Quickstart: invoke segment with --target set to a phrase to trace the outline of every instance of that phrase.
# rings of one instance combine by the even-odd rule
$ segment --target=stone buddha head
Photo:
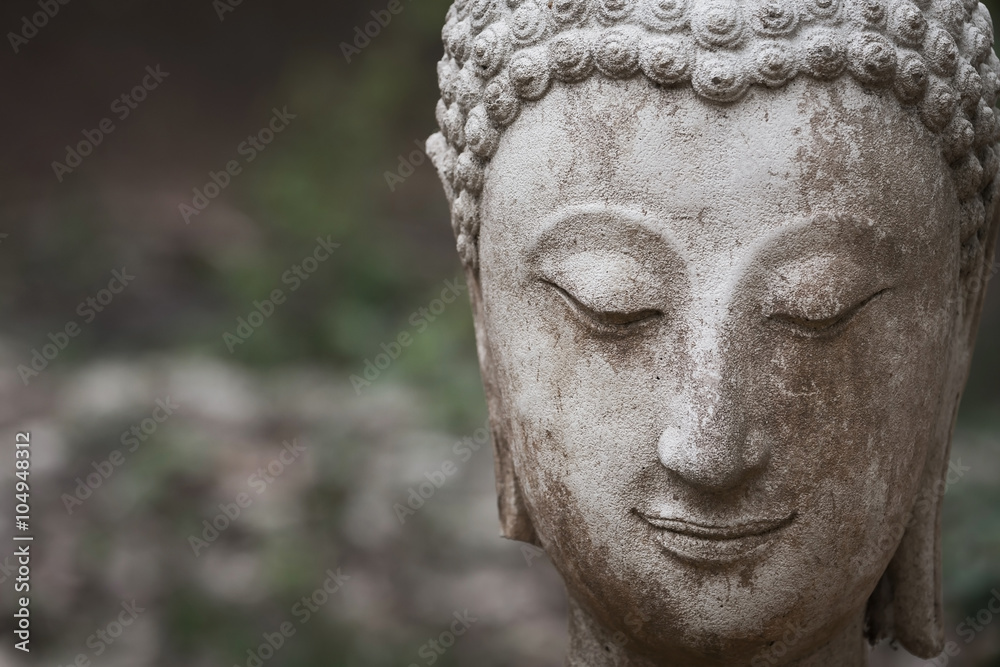
[[[931,657],[943,649],[939,517],[953,425],[969,366],[997,231],[998,71],[990,16],[977,0],[457,0],[446,17],[437,118],[441,129],[426,144],[444,184],[472,298],[478,349],[494,439],[502,534],[544,547],[566,584],[570,602],[570,665],[864,665],[868,644],[890,637],[918,656]]]

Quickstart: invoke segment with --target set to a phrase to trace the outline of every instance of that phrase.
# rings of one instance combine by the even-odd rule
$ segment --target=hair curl
[[[689,85],[698,96],[718,104],[739,100],[753,86],[780,88],[801,74],[825,82],[848,74],[866,88],[890,91],[903,106],[915,109],[926,128],[940,137],[943,157],[951,166],[964,213],[960,228],[963,277],[975,273],[984,260],[987,208],[992,210],[1000,133],[996,103],[1000,87],[1000,62],[993,50],[993,27],[987,8],[973,0],[621,0],[455,0],[442,33],[446,53],[437,66],[441,95],[435,114],[441,131],[430,137],[426,146],[443,180],[452,211],[452,223],[463,264],[476,269],[479,228],[479,201],[486,165],[497,149],[502,131],[515,120],[523,104],[542,98],[555,81],[574,83],[598,74],[619,80],[641,74],[661,86]]]

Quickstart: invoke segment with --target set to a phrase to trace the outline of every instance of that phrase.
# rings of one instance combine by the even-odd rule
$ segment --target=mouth
[[[635,512],[650,526],[653,537],[663,549],[682,561],[699,565],[721,565],[748,560],[760,556],[795,519],[795,512],[781,518],[758,518],[742,520],[734,523],[718,524],[701,523],[673,517],[664,517],[637,512]]]

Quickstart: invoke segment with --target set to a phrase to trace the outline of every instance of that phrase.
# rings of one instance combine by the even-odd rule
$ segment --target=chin
[[[627,551],[615,546],[599,560],[555,564],[566,580],[570,597],[610,636],[628,642],[630,652],[651,656],[676,656],[674,665],[776,665],[816,651],[863,615],[866,602],[882,571],[878,563],[855,562],[858,569],[852,573],[824,564],[834,560],[845,561],[851,546],[832,554],[835,535],[809,543],[796,523],[778,529],[772,540],[737,557],[732,552],[706,560],[699,544],[691,549],[695,552],[678,555],[676,545],[666,548],[639,525],[616,543],[632,546]],[[781,660],[750,662],[754,657],[769,657],[777,645]],[[589,542],[598,539],[576,536]]]

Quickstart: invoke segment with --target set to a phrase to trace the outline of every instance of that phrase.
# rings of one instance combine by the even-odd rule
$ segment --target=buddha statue
[[[426,145],[443,183],[473,306],[477,346],[490,414],[502,535],[543,547],[566,584],[570,610],[567,664],[573,667],[782,665],[854,667],[867,664],[871,644],[890,639],[921,658],[943,650],[940,509],[955,418],[967,375],[997,234],[998,72],[990,14],[975,0],[457,0],[446,15],[436,132]]]

